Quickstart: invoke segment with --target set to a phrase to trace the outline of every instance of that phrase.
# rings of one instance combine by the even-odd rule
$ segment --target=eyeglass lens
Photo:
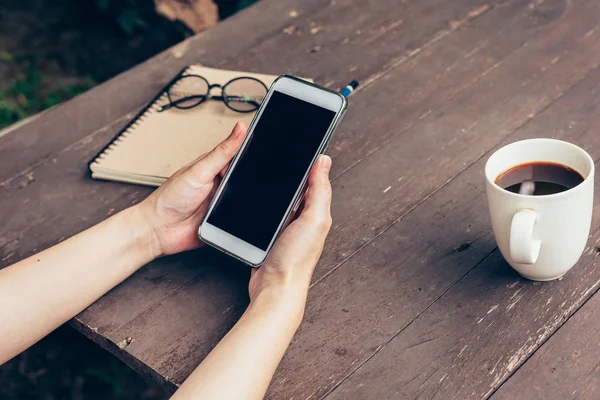
[[[169,90],[168,95],[174,107],[182,109],[188,109],[196,106],[205,100],[209,90],[209,86],[206,80],[198,76],[193,76],[184,76],[173,85]]]
[[[265,85],[256,80],[248,78],[241,78],[232,81],[228,84],[226,86],[223,91],[223,98],[229,107],[236,111],[243,112],[249,112],[258,109],[265,97],[267,92]]]

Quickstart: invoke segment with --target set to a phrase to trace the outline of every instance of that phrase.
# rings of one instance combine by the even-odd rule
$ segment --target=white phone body
[[[306,189],[306,184],[309,172],[319,155],[325,152],[327,146],[347,107],[347,101],[345,97],[338,93],[291,76],[283,75],[274,81],[248,129],[247,135],[240,149],[232,161],[216,193],[205,217],[198,231],[199,238],[204,242],[232,256],[253,267],[258,267],[264,262],[275,241],[300,203]],[[219,199],[228,183],[229,179],[245,149],[263,112],[268,105],[274,92],[279,92],[334,112],[335,116],[332,121],[304,175],[303,179],[299,182],[294,196],[290,200],[285,214],[281,216],[281,221],[267,248],[261,249],[223,230],[207,221],[210,217]]]

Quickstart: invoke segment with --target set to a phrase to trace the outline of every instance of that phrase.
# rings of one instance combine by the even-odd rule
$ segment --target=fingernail
[[[330,168],[331,168],[332,162],[331,158],[327,155],[321,155],[321,169],[324,171],[329,172]]]
[[[232,134],[233,137],[237,137],[243,132],[244,128],[244,126],[241,122],[237,122],[233,129]]]

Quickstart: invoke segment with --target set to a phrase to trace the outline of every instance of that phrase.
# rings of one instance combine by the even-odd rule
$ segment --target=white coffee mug
[[[551,139],[529,139],[510,144],[496,151],[487,161],[485,169],[488,204],[494,236],[501,253],[510,265],[522,276],[532,280],[547,281],[559,278],[575,265],[585,248],[589,235],[592,217],[594,182],[594,163],[589,154],[577,146],[567,142]],[[538,196],[517,194],[501,188],[495,182],[499,176],[511,168],[533,162],[549,162],[564,165],[578,172],[585,180],[578,185],[560,193]]]

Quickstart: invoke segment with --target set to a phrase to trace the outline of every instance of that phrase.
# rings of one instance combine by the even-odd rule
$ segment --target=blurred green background
[[[169,21],[156,13],[153,0],[62,0],[58,1],[40,0],[1,0],[0,5],[0,129],[38,112],[58,104],[147,59],[193,34],[183,23]],[[215,0],[221,20],[257,1],[255,0]]]
[[[67,100],[136,65],[193,34],[184,24],[167,20],[156,13],[153,0],[0,0],[0,129]],[[144,381],[125,365],[66,325],[60,328],[25,352],[0,367],[0,400],[41,399],[45,400],[118,399],[164,399],[168,396],[158,388]],[[216,0],[221,20],[258,0]]]

